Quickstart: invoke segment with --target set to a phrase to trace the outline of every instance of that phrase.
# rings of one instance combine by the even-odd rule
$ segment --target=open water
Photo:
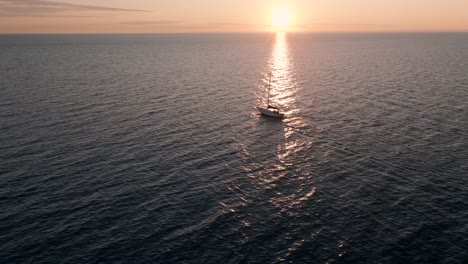
[[[359,34],[278,34],[66,35],[0,35],[0,263],[468,263],[468,33]],[[287,114],[282,121],[261,117],[255,107],[265,103],[265,89],[270,71],[272,75],[271,101]]]

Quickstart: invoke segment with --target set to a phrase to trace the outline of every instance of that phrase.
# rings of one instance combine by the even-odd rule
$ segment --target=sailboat
[[[270,98],[271,80],[272,74],[270,71],[269,81],[267,98],[267,102],[266,107],[264,107],[258,106],[257,108],[260,112],[262,115],[277,118],[282,118],[284,117],[284,113],[281,113],[279,108],[274,106],[270,105]]]

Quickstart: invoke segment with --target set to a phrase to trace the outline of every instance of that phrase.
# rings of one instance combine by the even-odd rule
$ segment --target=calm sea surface
[[[103,35],[0,35],[0,263],[468,263],[468,34],[457,33],[435,34],[247,34]],[[271,100],[287,114],[282,121],[259,116],[255,107],[264,104],[268,73],[272,72]]]

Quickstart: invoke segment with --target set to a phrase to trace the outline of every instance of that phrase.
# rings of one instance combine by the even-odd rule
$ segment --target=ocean
[[[468,263],[468,33],[326,33],[320,34],[267,33],[261,34],[0,35],[0,263]],[[283,120],[261,117],[255,107],[265,105],[270,72],[271,82],[270,102],[286,113]]]

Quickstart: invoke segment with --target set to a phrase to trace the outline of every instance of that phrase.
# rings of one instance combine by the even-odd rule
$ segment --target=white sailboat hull
[[[284,114],[280,112],[280,109],[271,105],[270,104],[270,95],[271,83],[272,73],[270,72],[269,80],[267,97],[267,101],[266,108],[262,107],[257,107],[257,108],[260,112],[262,115],[277,118],[283,118],[284,116]]]
[[[263,115],[278,118],[283,118],[284,116],[284,114],[279,112],[280,111],[273,111],[266,108],[258,107],[257,108],[260,112]]]

